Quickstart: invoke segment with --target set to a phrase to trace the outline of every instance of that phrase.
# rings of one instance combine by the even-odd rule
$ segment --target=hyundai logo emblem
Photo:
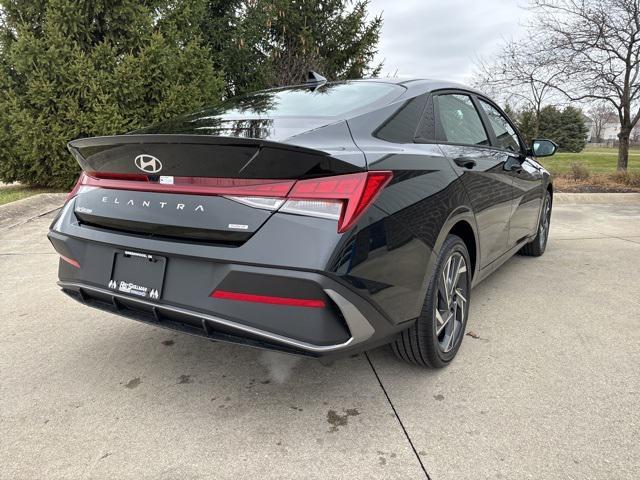
[[[144,172],[149,173],[156,173],[160,172],[162,168],[162,164],[159,159],[151,155],[146,154],[142,154],[135,157],[135,164],[137,168]]]

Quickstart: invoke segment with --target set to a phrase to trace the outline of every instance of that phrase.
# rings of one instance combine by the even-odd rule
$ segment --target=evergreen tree
[[[507,115],[512,121],[517,123],[518,117],[518,112],[517,112],[513,109],[509,103],[506,103],[505,108],[504,106],[504,111]]]
[[[568,106],[562,112],[560,117],[561,119],[562,127],[558,142],[563,151],[575,152],[579,152],[583,150],[586,144],[588,129],[585,124],[582,111],[574,107]]]
[[[368,12],[369,0],[209,0],[207,14],[203,26],[206,42],[214,53],[217,65],[225,71],[229,94],[236,94],[260,88],[300,83],[309,69],[314,69],[331,80],[335,80],[378,75],[380,68],[370,66],[377,49],[382,21],[380,15],[369,19]]]
[[[80,137],[121,133],[198,108],[220,99],[224,88],[223,79],[214,69],[209,49],[201,41],[200,23],[206,8],[204,0],[111,0],[38,0],[6,0],[0,8],[0,161],[1,180],[66,188],[77,175],[77,165],[65,148],[69,140]]]
[[[368,0],[5,0],[0,8],[0,180],[67,188],[77,175],[77,165],[66,150],[66,143],[73,138],[121,133],[211,104],[222,97],[267,87],[300,82],[310,67],[332,79],[356,78],[376,74],[380,69],[369,67],[375,54],[382,21],[380,17],[368,18]]]
[[[559,144],[558,135],[562,127],[561,120],[561,112],[557,107],[549,105],[541,109],[539,117],[539,129],[538,133],[541,138],[549,138]],[[561,144],[559,148],[563,148]]]
[[[582,113],[577,109],[573,107],[567,107],[562,111],[554,106],[548,106],[541,109],[539,124],[539,137],[551,139],[557,143],[560,151],[578,152],[582,150],[586,143],[586,139],[587,129],[585,125]]]
[[[523,137],[526,144],[530,145],[533,139],[539,137],[539,130],[538,119],[535,110],[531,109],[527,109],[520,112],[518,116],[519,119],[518,124],[519,129]]]

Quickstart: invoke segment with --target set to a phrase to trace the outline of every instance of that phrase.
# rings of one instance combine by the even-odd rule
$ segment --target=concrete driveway
[[[548,252],[539,259],[516,257],[474,290],[468,332],[455,363],[442,371],[430,371],[402,364],[385,347],[326,367],[316,362],[207,341],[158,329],[77,305],[60,293],[55,283],[58,258],[44,237],[53,213],[0,231],[0,479],[108,478],[190,479],[194,478],[417,479],[640,479],[640,205],[555,205]]]

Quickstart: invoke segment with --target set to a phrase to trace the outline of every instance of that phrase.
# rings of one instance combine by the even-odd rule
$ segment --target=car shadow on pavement
[[[447,370],[431,370],[405,363],[395,357],[387,345],[368,352],[340,359],[327,366],[314,359],[208,340],[123,319],[111,314],[94,312],[87,318],[85,308],[79,306],[83,321],[96,322],[101,326],[95,326],[101,333],[85,338],[85,342],[71,345],[78,348],[76,352],[70,352],[68,368],[79,373],[85,371],[90,377],[95,371],[110,372],[118,382],[111,382],[111,388],[125,388],[131,390],[146,386],[165,389],[173,385],[188,386],[204,395],[221,387],[225,390],[271,393],[275,391],[307,396],[352,390],[359,382],[378,383],[372,367],[388,374],[401,374],[403,383],[409,384],[413,381],[437,381]],[[527,259],[517,258],[508,262],[472,292],[476,298],[490,297],[497,292],[497,285],[519,274],[518,270],[526,269]],[[466,333],[481,329],[486,319],[474,317],[473,305]],[[466,336],[460,352],[477,339]],[[465,361],[458,358],[450,368]],[[366,354],[371,360],[371,364],[367,361]],[[102,387],[109,388],[105,382]]]
[[[78,384],[71,388],[78,394],[87,391],[86,385],[90,385],[91,395],[99,399],[122,399],[119,407],[144,402],[150,410],[171,406],[181,411],[215,410],[215,419],[221,411],[253,417],[270,410],[275,416],[287,411],[313,411],[315,420],[322,418],[333,428],[332,422],[345,422],[347,412],[361,412],[370,408],[373,401],[383,411],[391,412],[388,402],[393,402],[396,394],[418,388],[429,401],[440,398],[440,386],[446,379],[466,371],[481,371],[481,363],[502,340],[485,338],[485,331],[490,329],[492,323],[509,320],[486,313],[492,311],[492,300],[513,294],[504,290],[505,283],[526,273],[529,258],[515,257],[472,291],[478,302],[472,305],[467,331],[475,336],[465,336],[459,355],[449,367],[439,370],[430,370],[397,360],[388,346],[338,360],[326,367],[317,360],[208,340],[139,323],[110,314],[87,309],[70,301],[70,308],[65,310],[83,334],[67,338],[63,369],[74,373],[64,380]]]

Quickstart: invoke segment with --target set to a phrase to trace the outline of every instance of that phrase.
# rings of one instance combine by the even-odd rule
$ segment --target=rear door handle
[[[460,167],[464,168],[471,169],[475,167],[477,163],[474,159],[466,157],[459,157],[454,159],[454,162]]]

